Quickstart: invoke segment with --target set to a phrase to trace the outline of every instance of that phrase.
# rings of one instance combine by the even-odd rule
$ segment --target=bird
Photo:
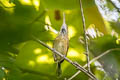
[[[53,49],[54,49],[59,52],[65,56],[67,56],[68,49],[69,47],[69,43],[68,32],[68,28],[65,21],[65,15],[63,12],[63,23],[57,37],[55,39],[53,43]],[[57,64],[57,68],[56,72],[58,77],[60,77],[62,73],[61,66],[61,64],[64,60],[64,58],[63,58],[58,55],[54,53],[53,58],[54,56],[54,60]]]

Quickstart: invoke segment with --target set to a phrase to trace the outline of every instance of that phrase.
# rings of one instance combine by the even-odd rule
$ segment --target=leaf
[[[107,75],[113,79],[119,78],[118,77],[118,76],[120,72],[119,68],[120,66],[119,62],[120,56],[119,58],[120,54],[119,56],[120,51],[114,51],[110,52],[106,55],[105,55],[98,60],[102,65],[104,69],[107,73]],[[93,40],[93,41],[90,42],[93,44],[90,45],[90,49],[95,56],[101,55],[104,51],[111,49],[118,48],[120,48],[120,45],[117,45],[116,42],[116,38],[109,35],[108,35],[101,37]]]
[[[120,21],[116,22],[109,22],[112,28],[116,30],[115,31],[119,33],[120,35],[120,28],[119,24],[120,26]]]
[[[60,10],[69,9],[79,9],[79,0],[65,0],[67,1],[61,0],[55,0],[57,1],[51,0],[52,1],[46,0],[42,0],[40,1],[44,4],[45,8],[50,9],[62,9]],[[94,0],[91,1],[87,0],[82,0],[84,7],[89,7],[94,5]],[[90,4],[87,4],[88,3]],[[66,7],[66,5],[67,5],[67,6]]]
[[[5,77],[5,73],[1,68],[0,70],[0,80],[1,80]]]
[[[21,80],[23,74],[21,72],[17,67],[13,65],[10,69],[9,67],[9,71],[7,75],[8,80]]]
[[[49,74],[53,75],[54,71],[54,67],[53,63],[52,54],[51,53],[49,54],[48,55],[49,51],[47,49],[36,42],[32,41],[30,41],[26,42],[26,43],[20,51],[20,52],[17,58],[17,62],[16,62],[20,67],[36,71],[47,74]],[[26,64],[22,66],[21,65],[21,64]]]
[[[9,4],[10,3],[14,2],[14,0],[9,0]]]

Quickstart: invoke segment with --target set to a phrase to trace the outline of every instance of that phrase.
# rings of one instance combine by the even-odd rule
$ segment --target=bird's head
[[[65,14],[63,12],[63,23],[60,30],[60,34],[65,34],[63,35],[68,34],[68,30],[67,26],[65,22]]]

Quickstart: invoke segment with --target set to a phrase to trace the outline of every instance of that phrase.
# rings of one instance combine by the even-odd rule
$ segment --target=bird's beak
[[[66,34],[67,32],[67,26],[65,22],[65,14],[63,12],[63,23],[61,27],[60,33]]]

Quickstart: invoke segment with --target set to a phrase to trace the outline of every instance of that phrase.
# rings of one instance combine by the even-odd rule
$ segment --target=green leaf
[[[64,0],[66,1],[62,0],[54,0],[56,1],[52,0],[51,1],[49,0],[41,0],[41,3],[43,3],[45,7],[45,8],[50,9],[62,9],[60,10],[69,9],[79,9],[80,5],[79,7],[79,0]],[[94,0],[88,1],[90,0],[82,0],[84,7],[89,7],[94,5]],[[90,4],[87,4],[88,3]],[[67,5],[67,6],[66,7],[66,5]]]
[[[103,68],[107,73],[107,75],[113,79],[119,78],[117,77],[119,76],[116,77],[117,74],[118,76],[120,72],[119,66],[120,68],[120,62],[119,64],[120,56],[119,58],[120,54],[119,55],[120,51],[120,50],[116,50],[114,51],[109,52],[107,55],[105,55],[98,60],[102,64]],[[116,42],[116,38],[109,35],[107,35],[102,37],[92,40],[94,41],[91,41],[90,47],[89,47],[92,52],[95,56],[99,56],[100,55],[105,51],[110,50],[108,49],[120,48],[120,45],[117,45]]]
[[[9,73],[8,71],[7,76],[8,80],[21,80],[22,75],[23,75],[19,69],[15,66],[14,65],[10,68],[9,69]]]
[[[5,73],[1,68],[0,70],[0,80],[1,80],[5,77]]]

